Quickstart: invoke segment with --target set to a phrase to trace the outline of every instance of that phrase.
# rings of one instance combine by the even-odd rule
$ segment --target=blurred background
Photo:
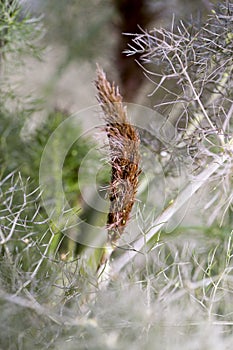
[[[92,0],[88,1],[80,0],[56,1],[36,0],[30,1],[24,0],[22,3],[25,8],[30,8],[37,17],[41,15],[45,30],[45,35],[43,42],[45,48],[42,63],[27,61],[27,67],[26,78],[23,85],[30,92],[35,91],[42,95],[46,95],[46,102],[51,105],[72,112],[95,103],[95,91],[92,83],[95,76],[96,63],[100,64],[107,73],[110,80],[114,80],[119,86],[125,102],[138,102],[145,99],[147,106],[153,106],[154,101],[147,99],[145,86],[148,82],[139,66],[135,61],[140,57],[129,57],[124,53],[130,43],[131,38],[129,34],[139,33],[143,30],[148,30],[158,27],[170,28],[174,15],[177,21],[181,19],[188,22],[193,18],[201,22],[205,21],[205,17],[215,2],[206,0],[166,0],[162,1],[150,0]]]

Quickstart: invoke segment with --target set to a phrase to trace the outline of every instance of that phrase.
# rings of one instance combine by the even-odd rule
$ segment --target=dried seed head
[[[130,124],[127,115],[126,109],[123,105],[122,98],[117,87],[113,84],[109,83],[103,70],[98,67],[97,74],[97,78],[95,84],[98,91],[97,99],[104,113],[105,129],[109,141],[110,155],[110,162],[112,169],[110,188],[109,192],[110,206],[107,222],[108,236],[108,240],[111,245],[115,245],[117,241],[122,234],[126,225],[129,220],[131,210],[135,201],[135,197],[138,185],[138,177],[140,173],[139,164],[140,158],[139,151],[140,141],[138,133],[134,126]]]

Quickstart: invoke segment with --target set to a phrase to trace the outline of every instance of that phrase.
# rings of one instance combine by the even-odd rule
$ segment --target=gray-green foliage
[[[197,232],[193,231],[193,237],[166,239],[158,249],[146,250],[137,256],[136,260],[112,280],[107,288],[101,288],[95,273],[91,270],[87,259],[81,258],[71,261],[61,261],[48,254],[48,248],[54,235],[51,230],[46,230],[46,223],[39,223],[37,213],[32,222],[26,219],[29,211],[33,211],[33,204],[28,197],[23,196],[24,202],[18,201],[21,211],[20,216],[13,215],[14,207],[10,208],[10,199],[13,191],[23,194],[27,191],[20,179],[12,175],[5,179],[1,199],[0,213],[16,223],[11,236],[7,240],[7,232],[3,229],[1,233],[0,296],[0,307],[1,315],[0,336],[2,349],[61,349],[65,347],[69,349],[188,349],[230,349],[232,341],[232,322],[231,318],[232,310],[231,296],[232,288],[232,235],[224,238],[207,239]],[[37,235],[38,225],[43,225],[45,234],[51,238],[49,242],[42,241],[46,236]],[[4,211],[8,208],[7,215]]]
[[[41,50],[37,44],[38,39],[43,35],[42,27],[42,23],[40,18],[33,18],[27,10],[22,8],[19,0],[11,0],[7,1],[0,1],[0,52],[6,59],[6,55],[13,54],[15,59],[19,60],[20,54],[26,54],[40,56]]]
[[[0,65],[1,78],[0,99],[0,118],[1,122],[0,127],[1,136],[0,145],[1,176],[18,168],[19,165],[26,161],[25,146],[22,139],[21,134],[25,121],[40,107],[35,101],[36,99],[32,97],[21,97],[16,91],[13,84],[9,79],[9,71],[16,71],[19,66],[24,64],[24,60],[25,56],[35,57],[39,58],[42,52],[42,48],[39,41],[43,34],[43,27],[40,18],[33,18],[26,9],[23,10],[18,0],[11,1],[1,1],[0,6],[0,54],[1,58]]]
[[[0,104],[0,132],[1,136],[0,143],[0,150],[1,172],[2,176],[14,170],[20,170],[22,177],[29,178],[35,187],[39,185],[38,177],[40,161],[43,150],[51,134],[55,131],[59,124],[69,117],[69,113],[64,111],[55,110],[43,111],[43,115],[46,114],[46,119],[38,123],[40,125],[30,128],[34,131],[25,131],[30,124],[36,124],[32,117],[36,112],[40,116],[40,112],[44,107],[43,101],[41,101],[39,97],[32,94],[28,96],[21,96],[14,87],[16,85],[14,81],[8,81],[8,70],[14,70],[17,65],[24,65],[26,56],[41,56],[43,51],[40,39],[43,33],[43,26],[41,17],[37,18],[33,17],[25,6],[23,8],[18,0],[12,1],[2,1],[0,4],[0,50],[2,57],[0,69],[2,69],[2,77],[4,81],[2,85]],[[78,188],[77,173],[80,163],[88,149],[87,141],[82,140],[82,142],[76,143],[72,147],[66,158],[64,169],[64,182],[69,193],[74,192],[77,196]],[[81,128],[77,131],[77,139],[81,132]],[[66,135],[62,135],[62,138],[69,136],[70,129]]]
[[[57,238],[57,233],[42,214],[40,206],[40,189],[32,188],[26,178],[31,175],[36,184],[36,171],[42,150],[50,132],[56,128],[56,118],[65,118],[64,114],[57,112],[50,115],[50,129],[42,128],[31,137],[32,148],[20,139],[20,132],[24,119],[17,118],[6,109],[1,108],[1,161],[6,166],[1,170],[0,187],[0,349],[102,349],[172,349],[231,350],[232,338],[232,260],[233,252],[231,228],[227,226],[223,229],[213,225],[208,228],[209,235],[204,235],[206,228],[193,229],[187,228],[185,236],[169,238],[162,234],[152,245],[144,247],[134,260],[130,259],[124,269],[112,276],[104,287],[92,268],[89,258],[84,255],[63,261],[54,253],[57,249],[50,249]],[[224,104],[216,106],[223,112],[231,102],[230,88],[231,80],[225,87]],[[69,166],[75,171],[80,159],[73,158],[71,149],[71,160],[67,160],[67,167],[64,176],[68,176]],[[224,62],[225,48],[220,50],[218,62]],[[8,173],[14,168],[20,169],[23,160],[22,175],[17,172]],[[75,176],[68,179],[73,190],[75,183]],[[227,27],[224,17],[217,28]],[[226,141],[231,138],[229,126],[227,130]],[[212,156],[216,152],[207,148]],[[199,88],[199,78],[194,85]],[[85,144],[81,154],[85,154],[86,148]],[[232,152],[230,146],[226,152]],[[217,72],[222,73],[221,66]],[[205,72],[200,70],[200,76]]]
[[[225,1],[209,15],[208,20],[202,25],[198,22],[188,23],[173,21],[170,29],[162,28],[156,28],[152,31],[144,31],[140,34],[134,35],[127,51],[128,55],[138,54],[142,55],[140,61],[145,72],[153,85],[153,90],[151,94],[155,99],[155,107],[164,117],[164,124],[171,123],[176,130],[177,135],[174,139],[171,151],[167,148],[171,156],[167,159],[171,166],[174,157],[185,163],[189,162],[191,166],[189,170],[194,179],[200,171],[208,167],[211,161],[218,162],[223,154],[229,155],[228,159],[209,181],[211,194],[215,191],[215,195],[211,195],[206,206],[212,210],[209,214],[208,223],[212,223],[217,219],[223,222],[227,212],[231,212],[232,194],[232,179],[230,170],[232,166],[232,105],[233,97],[232,93],[233,59],[232,31],[233,5],[231,1]],[[209,202],[214,204],[214,210]]]

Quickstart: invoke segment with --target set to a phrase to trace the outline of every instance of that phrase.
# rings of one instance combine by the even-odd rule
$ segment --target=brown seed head
[[[112,169],[110,188],[109,192],[110,206],[107,222],[108,234],[108,240],[113,246],[122,234],[126,225],[129,220],[131,210],[135,201],[135,197],[138,185],[138,177],[140,173],[139,164],[140,158],[139,151],[140,141],[138,133],[134,126],[128,121],[126,109],[123,105],[122,98],[117,87],[113,84],[109,83],[103,70],[98,67],[97,74],[97,78],[95,84],[98,91],[97,99],[104,113],[105,129],[109,140],[110,156],[110,162]]]

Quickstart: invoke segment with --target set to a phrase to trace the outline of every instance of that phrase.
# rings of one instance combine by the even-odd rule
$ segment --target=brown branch
[[[153,10],[147,0],[112,0],[117,16],[115,21],[116,25],[115,28],[117,36],[117,40],[114,54],[116,70],[118,72],[121,90],[124,97],[125,101],[130,102],[134,101],[137,96],[139,90],[145,80],[145,78],[140,68],[136,61],[140,59],[140,54],[135,54],[137,55],[127,57],[124,52],[128,47],[129,41],[129,37],[124,34],[130,33],[134,34],[140,32],[139,27],[148,29],[153,21],[159,19],[162,15],[165,8],[163,5],[157,5]]]

